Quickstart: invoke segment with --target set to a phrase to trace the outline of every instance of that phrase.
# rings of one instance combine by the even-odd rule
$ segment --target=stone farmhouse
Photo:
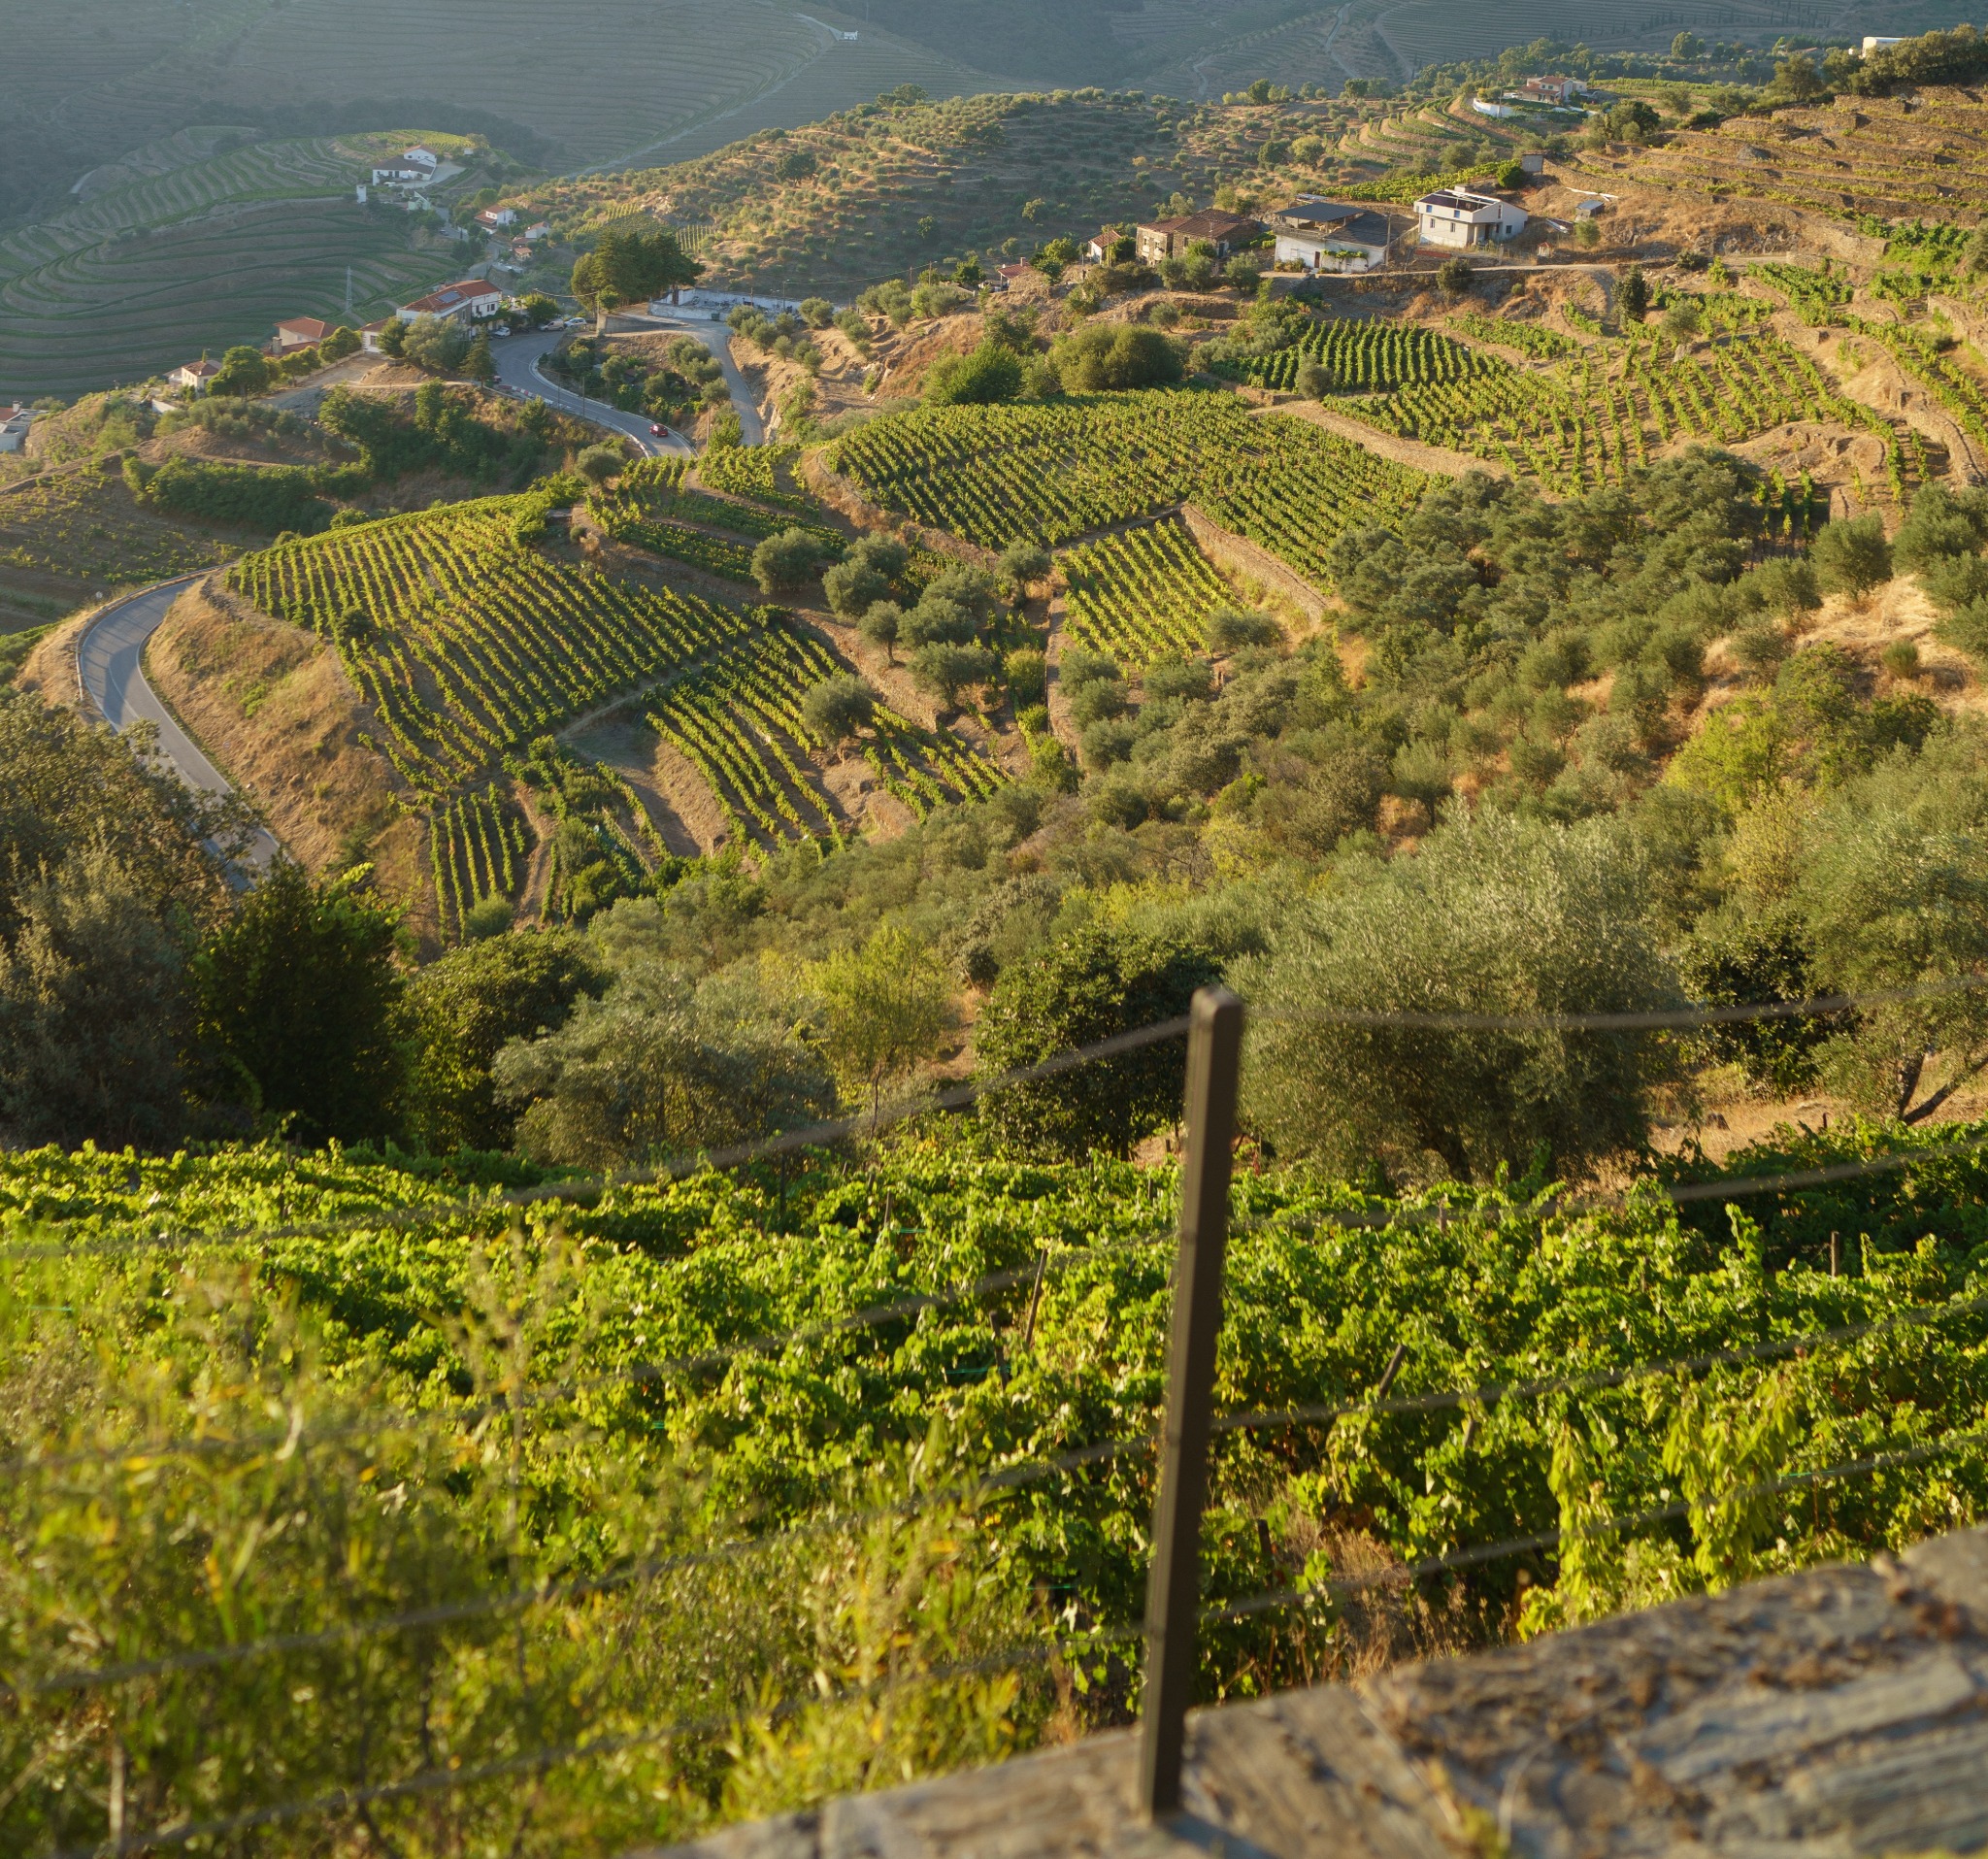
[[[1207,243],[1218,258],[1227,258],[1235,249],[1263,230],[1259,220],[1215,209],[1177,217],[1138,224],[1135,235],[1138,259],[1149,265],[1170,257],[1183,257],[1195,243]]]

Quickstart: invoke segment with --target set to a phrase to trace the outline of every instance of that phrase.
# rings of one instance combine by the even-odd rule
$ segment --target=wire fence
[[[1157,1450],[1161,1493],[1180,1475],[1182,1387],[1174,1385],[1162,1426],[1052,1453],[1033,1454],[882,1504],[824,1510],[786,1529],[646,1558],[596,1574],[464,1595],[372,1617],[48,1673],[4,1688],[17,1702],[82,1694],[573,1602],[950,1506],[972,1512],[1028,1485]],[[170,1455],[275,1452],[397,1427],[467,1426],[614,1387],[708,1374],[748,1357],[819,1344],[1031,1287],[1029,1324],[1049,1274],[1164,1245],[1167,1235],[1149,1232],[1079,1246],[1042,1247],[1029,1262],[798,1325],[589,1377],[505,1389],[451,1407],[399,1410],[247,1435],[116,1443],[60,1454],[18,1453],[0,1472],[13,1477],[60,1475],[97,1464],[143,1474]],[[985,1079],[970,1080],[871,1116],[841,1118],[618,1176],[342,1219],[60,1246],[0,1246],[0,1256],[32,1257],[134,1247],[185,1248],[453,1225],[625,1183],[670,1181],[702,1168],[732,1168],[839,1142],[1187,1035],[1190,1020],[1179,1015]],[[1917,1307],[1886,1317],[1586,1372],[1393,1394],[1403,1348],[1366,1398],[1201,1415],[1203,1438],[1302,1429],[1610,1390],[1647,1379],[1689,1377],[1833,1348],[1988,1311],[1988,1296]],[[50,1859],[173,1848],[303,1819],[456,1790],[649,1745],[719,1733],[748,1718],[777,1723],[819,1697],[749,1703],[633,1733],[573,1742],[491,1761],[345,1787],[64,1850]],[[1274,1214],[1237,1223],[1237,1231],[1406,1225],[1466,1217],[1535,1219],[1620,1209],[1653,1193],[1678,1203],[1802,1191],[1978,1153],[1982,1138],[1761,1176],[1637,1184],[1622,1194],[1539,1197],[1528,1203]],[[1411,1585],[1566,1545],[1676,1524],[1695,1512],[1683,1499],[1597,1521],[1567,1523],[1359,1575],[1194,1605],[1189,1627],[1230,1624],[1378,1587]],[[1910,991],[1741,1007],[1709,1006],[1610,1014],[1302,1013],[1289,1018],[1420,1030],[1574,1033],[1674,1030],[1756,1020],[1822,1017],[1951,995],[1985,983],[1965,978]],[[1960,1428],[1938,1438],[1721,1491],[1726,1504],[1879,1474],[1981,1447],[1988,1428]],[[882,1682],[934,1683],[1163,1638],[1150,1614],[1145,1629],[1109,1623]],[[1190,1128],[1189,1173],[1219,1163],[1222,1208],[1228,1204],[1228,1140],[1205,1125]],[[853,1699],[880,1685],[845,1687],[827,1701]]]

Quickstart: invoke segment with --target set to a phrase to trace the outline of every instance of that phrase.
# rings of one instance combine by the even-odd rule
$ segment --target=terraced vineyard
[[[1332,391],[1390,391],[1400,386],[1464,381],[1494,370],[1497,360],[1423,325],[1375,318],[1312,321],[1295,344],[1267,355],[1216,363],[1216,372],[1268,389],[1290,390],[1302,366],[1313,362],[1325,370]]]
[[[360,209],[351,192],[362,169],[326,141],[273,141],[212,156],[170,162],[158,174],[135,174],[49,221],[17,230],[0,242],[0,391],[66,394],[144,378],[236,342],[261,342],[280,315],[343,314],[348,267],[351,268],[354,315],[373,315],[407,284],[433,279],[440,261],[411,249],[405,216]]]
[[[1767,329],[1726,332],[1688,354],[1652,331],[1630,343],[1595,348],[1544,370],[1522,370],[1484,355],[1485,369],[1471,378],[1345,400],[1342,411],[1386,432],[1497,460],[1561,492],[1574,493],[1614,481],[1664,445],[1682,439],[1734,446],[1790,420],[1826,422],[1881,435],[1887,446],[1887,485],[1864,487],[1869,496],[1887,486],[1895,500],[1905,496],[1909,470],[1918,471],[1912,436],[1902,439],[1879,415],[1840,394],[1806,355]]]
[[[142,582],[219,565],[235,551],[225,541],[170,522],[136,504],[119,478],[106,476],[92,464],[50,472],[0,494],[0,567],[109,586],[123,582]]]
[[[376,707],[388,738],[381,747],[414,788],[438,800],[529,739],[747,630],[746,615],[693,596],[622,582],[563,563],[516,541],[512,531],[528,499],[497,498],[437,509],[286,544],[247,557],[230,571],[230,584],[265,610],[336,639],[359,691]]]
[[[624,470],[613,487],[592,494],[587,513],[613,539],[740,582],[752,582],[752,545],[731,540],[736,536],[759,539],[799,526],[839,553],[845,538],[818,525],[799,523],[795,515],[706,495],[682,487],[687,461],[679,458],[644,459]],[[775,489],[769,469],[764,492],[812,511],[812,506]],[[727,459],[731,453],[722,449],[706,457]],[[758,482],[751,473],[738,473],[741,481]]]
[[[812,746],[801,704],[811,686],[848,668],[819,641],[780,619],[730,642],[708,662],[672,682],[648,714],[651,726],[694,765],[719,801],[735,843],[747,844],[819,836],[841,844],[844,832],[809,756]],[[881,785],[920,819],[937,803],[984,797],[1001,784],[1000,771],[950,737],[923,730],[880,705],[870,736],[860,750]]]
[[[753,447],[720,447],[705,451],[698,460],[697,477],[711,488],[799,514],[812,514],[815,502],[792,484],[791,472],[801,448],[794,445],[765,445]]]
[[[1067,584],[1068,633],[1080,643],[1110,655],[1131,671],[1163,656],[1191,654],[1202,650],[1205,621],[1211,610],[1232,599],[1231,589],[1199,549],[1184,523],[1173,518],[1110,535],[1064,552],[1058,563]]]
[[[1988,382],[1956,359],[1940,331],[1921,321],[1901,321],[1886,314],[1869,317],[1852,307],[1854,292],[1848,281],[1837,275],[1783,262],[1750,267],[1760,281],[1781,294],[1808,326],[1845,328],[1888,352],[1904,374],[1923,387],[1978,448],[1988,456]]]
[[[1226,393],[1140,392],[1072,398],[1062,403],[924,409],[880,419],[840,441],[832,461],[874,501],[993,548],[1018,538],[1058,544],[1192,501],[1217,522],[1261,545],[1314,581],[1324,581],[1329,545],[1349,524],[1397,520],[1417,501],[1429,478],[1288,415],[1258,416]]]
[[[1494,317],[1473,313],[1462,313],[1449,316],[1449,324],[1477,341],[1503,346],[1534,359],[1552,360],[1565,358],[1578,352],[1580,344],[1541,323],[1510,317]]]
[[[523,881],[530,851],[528,829],[520,812],[494,782],[481,790],[465,793],[436,808],[430,815],[430,849],[439,919],[445,940],[460,940],[467,911],[485,899],[514,900]]]

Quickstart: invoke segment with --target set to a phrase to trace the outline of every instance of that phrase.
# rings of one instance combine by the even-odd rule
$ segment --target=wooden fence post
[[[1139,1782],[1140,1804],[1149,1818],[1173,1813],[1179,1807],[1185,1713],[1191,1701],[1197,1667],[1200,1526],[1206,1496],[1212,1389],[1219,1329],[1243,1011],[1240,998],[1219,987],[1198,990],[1191,1008],[1185,1085],[1187,1146],[1181,1178],[1178,1248],[1169,1346],[1169,1380],[1147,1599],[1146,1654]]]

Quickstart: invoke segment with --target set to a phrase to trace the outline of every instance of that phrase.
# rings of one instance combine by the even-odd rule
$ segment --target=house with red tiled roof
[[[405,322],[425,315],[472,320],[482,320],[496,315],[502,307],[503,296],[498,287],[482,280],[466,280],[443,285],[409,304],[397,306],[396,314]]]
[[[280,354],[319,344],[331,333],[334,325],[318,318],[304,316],[280,320],[276,326],[275,351]]]
[[[1239,246],[1262,231],[1259,220],[1216,209],[1176,217],[1138,224],[1135,235],[1138,256],[1143,263],[1154,264],[1167,257],[1185,257],[1190,247],[1200,242],[1211,246],[1216,258],[1226,258]]]

